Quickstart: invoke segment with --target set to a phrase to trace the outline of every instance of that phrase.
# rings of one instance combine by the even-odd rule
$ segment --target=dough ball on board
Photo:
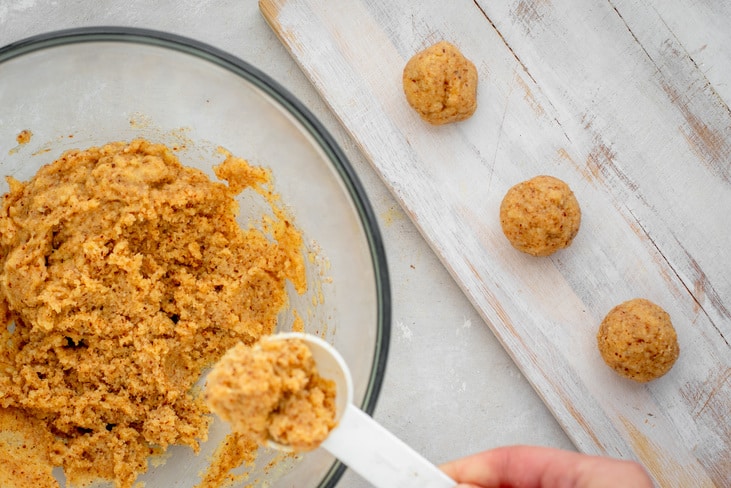
[[[621,376],[640,382],[647,382],[660,377],[669,371],[679,356],[679,347],[676,333],[668,313],[657,305],[643,298],[637,298],[623,303],[613,308],[602,321],[597,335],[598,347],[604,361]]]
[[[581,211],[577,200],[568,185],[558,178],[541,175],[517,184],[508,190],[500,206],[500,221],[503,232],[512,245],[518,250],[536,256],[546,256],[570,245],[579,230],[581,218]]]
[[[475,65],[461,54],[457,47],[446,41],[442,41],[414,55],[407,63],[403,72],[403,88],[408,102],[424,120],[434,125],[440,125],[463,120],[470,117],[476,109],[476,93],[478,77]]]

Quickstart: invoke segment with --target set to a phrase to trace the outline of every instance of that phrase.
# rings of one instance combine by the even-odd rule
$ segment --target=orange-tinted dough
[[[16,141],[20,144],[26,144],[30,142],[32,136],[32,132],[29,130],[22,130],[16,137]]]
[[[613,308],[602,321],[597,335],[598,347],[604,361],[621,376],[640,382],[647,382],[666,374],[672,367],[679,355],[679,347],[676,333],[668,313],[657,305],[645,299],[637,298],[623,303]]]
[[[269,222],[276,240],[255,229],[242,230],[234,218],[239,207],[233,197],[244,188],[264,186],[269,180],[268,172],[229,155],[215,171],[233,184],[212,182],[203,172],[183,166],[167,147],[139,140],[64,153],[56,162],[43,167],[26,184],[9,178],[10,192],[3,197],[0,230],[0,313],[5,319],[0,336],[0,407],[26,417],[24,424],[40,426],[51,434],[48,442],[38,442],[39,458],[63,467],[68,481],[75,485],[98,478],[113,480],[118,488],[131,488],[138,474],[146,469],[148,456],[175,444],[198,448],[198,442],[207,438],[208,409],[193,387],[204,367],[213,364],[229,347],[241,342],[250,344],[274,330],[278,313],[286,301],[285,283],[289,278],[299,291],[305,287],[301,237],[289,222]]]
[[[207,377],[206,398],[211,409],[231,424],[234,431],[263,443],[268,439],[291,447],[296,451],[307,451],[315,448],[324,440],[335,425],[335,385],[333,381],[320,377],[310,350],[304,342],[298,339],[281,340],[262,340],[252,348],[239,344],[227,352]]]
[[[551,176],[538,176],[529,180],[519,183],[508,190],[500,206],[500,221],[503,232],[513,246],[520,251],[536,256],[546,256],[570,245],[579,230],[581,218],[581,211],[577,200],[568,185],[559,179]]]
[[[435,125],[439,125],[463,120],[470,117],[476,110],[476,94],[478,78],[477,71],[473,63],[462,55],[456,47],[448,42],[442,41],[414,55],[407,63],[403,71],[402,82],[407,101],[425,121]]]

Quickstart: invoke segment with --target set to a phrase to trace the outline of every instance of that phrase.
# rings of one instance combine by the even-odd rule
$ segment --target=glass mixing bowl
[[[275,191],[305,238],[308,291],[302,296],[291,291],[289,308],[297,310],[304,321],[306,331],[323,336],[343,354],[353,374],[356,402],[366,411],[373,412],[385,370],[390,330],[390,293],[385,254],[376,221],[364,191],[348,161],[326,130],[302,104],[269,77],[245,62],[212,47],[174,35],[127,28],[91,28],[55,32],[26,39],[0,48],[0,173],[25,182],[43,165],[54,161],[63,151],[141,137],[173,147],[183,164],[199,168],[213,177],[212,166],[223,161],[219,146],[255,164],[272,169]],[[246,482],[261,486],[334,486],[345,468],[321,449],[293,458],[278,459],[280,455],[263,449]],[[171,447],[166,462],[138,478],[149,487],[183,488],[194,486],[228,427],[215,419],[206,442],[196,457],[189,448]],[[242,226],[257,222],[268,207],[250,190],[240,196]],[[294,319],[290,309],[280,315],[279,330],[290,330]],[[23,144],[17,136],[23,131],[30,131],[30,141]],[[5,194],[9,186],[2,180],[0,191]]]

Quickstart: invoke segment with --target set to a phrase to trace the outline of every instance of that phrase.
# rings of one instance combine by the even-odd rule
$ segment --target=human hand
[[[527,446],[513,446],[489,450],[460,459],[441,466],[442,470],[458,483],[458,488],[610,488],[618,487],[631,488],[653,488],[653,483],[642,466],[637,463],[604,457],[583,455],[578,453],[551,448]]]

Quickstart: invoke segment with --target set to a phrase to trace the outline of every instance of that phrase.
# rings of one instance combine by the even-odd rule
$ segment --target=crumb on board
[[[33,134],[30,130],[25,129],[20,132],[16,137],[16,142],[19,144],[25,144],[29,143]]]

